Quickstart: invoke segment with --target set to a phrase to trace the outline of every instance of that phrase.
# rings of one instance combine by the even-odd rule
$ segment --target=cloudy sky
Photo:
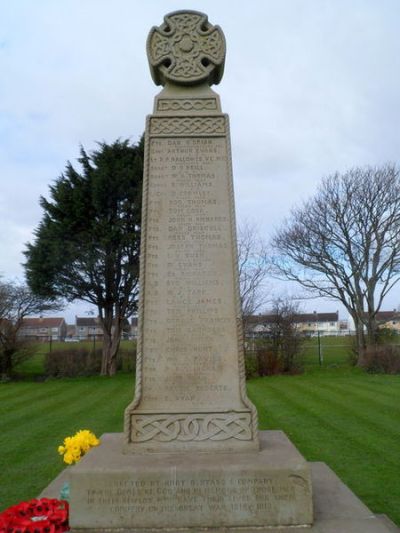
[[[23,280],[22,253],[41,217],[38,196],[47,194],[49,184],[60,175],[67,160],[76,160],[80,144],[90,150],[98,139],[110,142],[119,137],[137,141],[144,129],[145,115],[151,112],[153,97],[159,90],[152,82],[147,64],[145,42],[150,26],[161,24],[164,15],[173,10],[187,8],[207,12],[210,22],[222,26],[227,42],[227,58],[224,78],[216,90],[221,94],[223,109],[230,114],[237,216],[239,222],[248,219],[258,225],[266,240],[293,206],[314,193],[321,177],[359,165],[400,161],[400,65],[400,0],[204,0],[179,2],[174,0],[17,0],[0,0],[0,273],[6,278]],[[341,309],[336,302],[306,302],[306,309],[331,310]],[[390,309],[400,303],[399,289],[387,298],[385,307]],[[88,306],[69,309],[66,315],[70,320],[75,312],[84,313]]]

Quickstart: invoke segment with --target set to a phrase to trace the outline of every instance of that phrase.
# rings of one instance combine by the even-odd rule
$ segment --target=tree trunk
[[[121,323],[117,316],[113,325],[113,319],[112,312],[106,311],[103,320],[102,318],[103,330],[103,341],[102,356],[101,375],[106,376],[112,376],[116,374],[117,370],[117,356],[120,344],[121,332]]]
[[[357,358],[357,363],[356,361],[357,366],[363,366],[365,358],[366,342],[364,330],[364,325],[359,315],[363,312],[353,312],[349,307],[348,310],[353,320],[355,329],[356,343],[356,348],[355,350]]]
[[[12,356],[14,352],[6,349],[4,349],[2,354],[0,358],[1,365],[0,366],[0,370],[1,378],[3,379],[7,379],[11,377],[12,369]]]
[[[116,374],[117,368],[117,355],[119,350],[120,340],[120,334],[116,334],[114,331],[112,335],[104,335],[102,354],[102,360],[101,375],[112,376]]]
[[[366,342],[363,323],[359,320],[357,324],[356,322],[356,327],[357,349],[358,355],[357,362],[357,366],[362,367],[363,367],[365,362]]]
[[[101,375],[105,376],[109,376],[109,362],[111,357],[112,335],[112,331],[113,315],[112,308],[104,309],[104,315],[105,316],[101,315],[101,319],[103,331],[102,361],[101,370]]]
[[[374,345],[377,343],[378,339],[378,330],[377,323],[374,315],[374,317],[369,316],[368,318],[367,327],[367,333],[368,345]]]

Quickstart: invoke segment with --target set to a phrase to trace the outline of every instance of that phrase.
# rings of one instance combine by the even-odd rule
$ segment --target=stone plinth
[[[293,526],[283,527],[254,527],[238,528],[234,527],[198,528],[172,528],[167,531],[170,533],[203,533],[207,531],[214,533],[296,533],[304,531],[304,533],[400,533],[400,529],[384,515],[376,515],[360,501],[326,464],[319,462],[310,464],[313,492],[314,524],[310,527]],[[69,478],[72,469],[68,468],[63,471],[50,485],[43,490],[39,497],[55,498],[59,497],[60,491],[65,481]],[[139,528],[131,526],[117,530],[121,533],[161,533],[160,528]],[[81,529],[73,526],[70,533],[113,533],[116,529],[108,528],[87,528]],[[279,432],[267,431],[267,441],[276,442],[280,439]]]
[[[178,454],[126,455],[121,453],[122,434],[108,434],[103,436],[101,446],[92,450],[82,461],[71,469],[70,476],[71,490],[70,513],[70,524],[72,528],[89,528],[94,530],[126,528],[168,528],[223,527],[310,525],[313,519],[310,469],[307,463],[282,432],[261,432],[261,451],[211,455],[202,453]]]

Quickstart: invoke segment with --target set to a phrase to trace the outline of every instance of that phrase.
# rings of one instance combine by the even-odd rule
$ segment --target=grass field
[[[357,495],[376,513],[385,513],[400,525],[399,445],[400,441],[400,376],[365,375],[361,371],[337,368],[307,375],[286,377],[257,378],[248,382],[248,393],[258,409],[260,429],[282,429],[309,461],[325,461]]]
[[[120,374],[113,379],[100,377],[54,380],[50,380],[42,383],[25,381],[7,383],[0,386],[0,418],[1,422],[0,443],[0,509],[37,495],[63,467],[62,459],[57,453],[57,448],[64,438],[80,429],[89,429],[100,435],[105,432],[122,431],[123,410],[133,398],[133,376],[129,374]]]
[[[326,462],[374,512],[387,514],[400,525],[399,443],[400,439],[400,376],[368,375],[347,365],[349,347],[343,344],[343,338],[324,339],[325,350],[323,365],[319,366],[315,339],[310,340],[305,352],[306,371],[303,375],[253,379],[248,382],[248,392],[258,409],[261,429],[283,429],[308,460]],[[32,360],[26,362],[18,370],[26,375],[24,380],[0,385],[0,509],[37,495],[64,466],[56,451],[63,438],[82,428],[91,429],[97,434],[122,430],[123,411],[133,396],[133,377],[129,374],[120,374],[111,379],[98,377],[35,382],[34,378],[40,375],[43,355],[39,354]]]

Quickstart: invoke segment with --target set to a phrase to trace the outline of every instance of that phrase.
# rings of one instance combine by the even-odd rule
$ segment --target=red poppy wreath
[[[68,520],[68,502],[63,500],[42,498],[43,499],[33,499],[27,502],[22,502],[7,509],[0,514],[0,533],[61,533],[69,531]]]

